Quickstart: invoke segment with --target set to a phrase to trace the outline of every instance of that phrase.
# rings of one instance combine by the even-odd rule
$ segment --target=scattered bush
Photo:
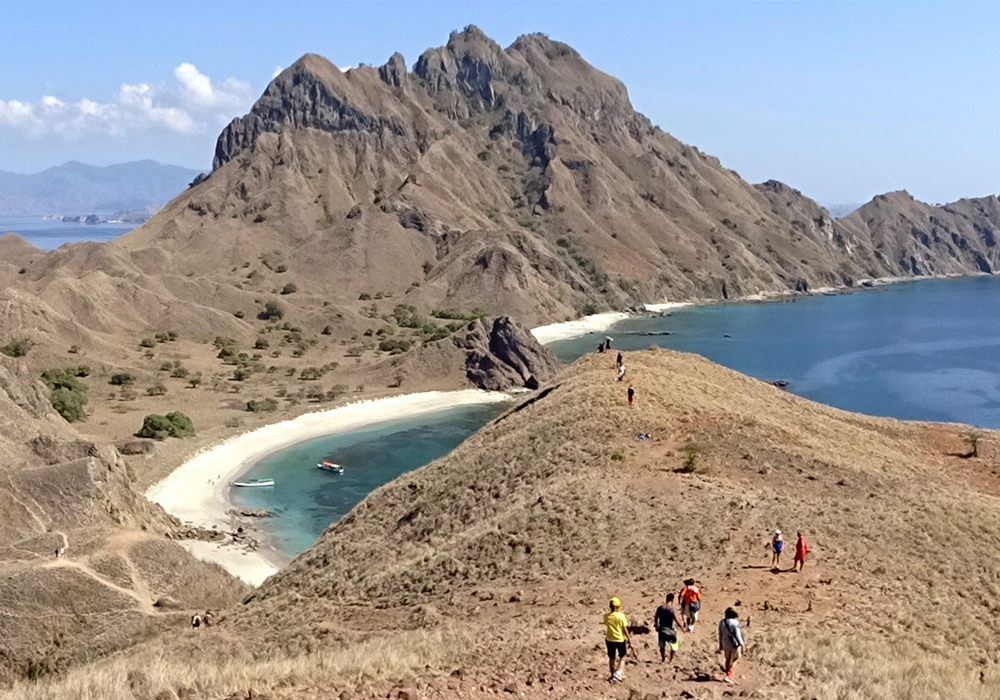
[[[54,409],[68,422],[76,422],[85,419],[85,406],[88,400],[86,385],[77,378],[81,376],[87,376],[78,374],[79,368],[53,368],[42,373],[42,379],[50,390],[50,401]]]
[[[5,345],[0,348],[0,352],[11,357],[24,357],[28,353],[32,346],[31,341],[25,338],[19,338],[17,339],[13,339]]]
[[[115,386],[128,386],[134,383],[135,377],[129,373],[116,373],[111,376],[109,383]]]
[[[368,293],[363,292],[359,295],[358,299],[362,301],[370,301],[373,297]]]
[[[182,365],[176,365],[173,369],[169,375],[173,378],[186,378],[189,373],[188,369]]]
[[[293,283],[289,282],[284,285],[281,291],[281,295],[286,295],[294,293],[298,291],[297,285]]]
[[[299,377],[300,380],[318,380],[325,374],[325,370],[317,367],[308,367],[301,370]]]
[[[412,343],[410,340],[402,339],[385,339],[379,342],[379,350],[393,354],[397,354],[408,351],[412,347]]]
[[[331,326],[329,325],[325,325],[321,332],[322,335],[326,335],[328,336],[332,334],[333,330]]]
[[[182,438],[194,434],[195,430],[189,417],[180,412],[173,412],[165,415],[151,414],[146,416],[140,430],[136,433],[136,437],[152,438],[162,440],[168,437]]]
[[[707,470],[703,463],[707,450],[705,446],[693,440],[689,440],[678,449],[684,456],[684,460],[681,467],[677,471],[681,473],[705,473]]]
[[[202,377],[200,373],[199,373],[194,376],[188,379],[188,384],[190,388],[194,389],[198,387],[202,382]]]
[[[581,316],[588,316],[596,314],[598,311],[597,307],[593,302],[588,302],[582,306],[581,311]]]
[[[139,342],[139,346],[145,348],[153,348],[156,344],[156,340],[148,337],[143,339]]]
[[[243,381],[247,379],[251,376],[251,371],[248,369],[243,367],[239,367],[234,370],[232,377],[233,381]]]
[[[271,300],[265,303],[264,310],[261,315],[262,320],[281,320],[284,316],[284,312],[282,307],[276,300]]]
[[[77,354],[81,351],[79,346],[74,344],[69,347],[68,353],[73,354]]]
[[[146,393],[149,396],[161,396],[167,394],[167,387],[160,383],[147,388]]]
[[[239,310],[234,313],[234,316],[238,319],[243,319],[245,318],[245,314],[243,311]]]
[[[257,338],[254,344],[254,349],[269,349],[269,342],[264,338]]]
[[[270,412],[275,411],[278,407],[278,402],[272,398],[266,398],[262,400],[249,400],[246,405],[246,410],[250,412]]]

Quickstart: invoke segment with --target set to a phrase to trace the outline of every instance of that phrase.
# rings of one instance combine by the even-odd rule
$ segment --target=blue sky
[[[73,159],[100,165],[143,158],[207,169],[221,125],[246,110],[275,72],[308,51],[323,54],[339,66],[381,63],[398,49],[411,65],[425,48],[446,43],[448,32],[473,22],[505,47],[521,33],[540,31],[575,46],[589,62],[626,82],[635,106],[664,130],[714,156],[752,182],[778,178],[826,204],[863,202],[880,192],[904,188],[928,202],[1000,192],[1000,89],[999,5],[975,2],[559,2],[433,2],[243,2],[4,2],[0,56],[0,170],[32,172]]]

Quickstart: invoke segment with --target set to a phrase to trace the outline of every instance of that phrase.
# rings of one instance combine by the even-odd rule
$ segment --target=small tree
[[[25,338],[16,338],[18,339],[13,339],[8,343],[0,348],[0,352],[11,357],[24,357],[28,352],[32,345],[31,341]]]
[[[265,305],[264,310],[260,316],[265,320],[279,320],[283,318],[284,312],[280,303],[274,300],[269,300]]]
[[[180,438],[195,434],[194,427],[189,417],[180,412],[173,412],[166,415],[151,414],[146,416],[141,427],[135,436],[162,440],[170,436]]]
[[[202,382],[202,377],[200,372],[194,376],[190,377],[188,380],[189,387],[192,389],[196,389]]]
[[[129,386],[134,383],[135,377],[128,373],[116,373],[111,376],[109,383],[115,386]]]
[[[77,378],[79,368],[70,368],[62,369],[55,368],[44,371],[41,377],[50,390],[50,401],[54,409],[68,422],[76,422],[85,419],[85,412],[84,408],[88,400],[86,385]]]

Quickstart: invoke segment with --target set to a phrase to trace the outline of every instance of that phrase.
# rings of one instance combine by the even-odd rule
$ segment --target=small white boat
[[[338,474],[344,474],[344,467],[338,464],[328,461],[323,461],[317,464],[317,467],[322,470],[327,471]]]
[[[275,482],[274,479],[268,478],[261,479],[253,479],[245,481],[239,481],[231,482],[231,486],[242,487],[269,487],[274,486]]]

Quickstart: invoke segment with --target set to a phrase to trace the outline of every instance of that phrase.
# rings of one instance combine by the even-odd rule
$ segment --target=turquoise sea
[[[668,316],[636,318],[619,323],[610,331],[615,349],[636,350],[654,345],[701,354],[714,361],[761,379],[789,381],[788,390],[816,401],[859,412],[910,419],[965,422],[984,427],[1000,427],[1000,278],[979,277],[955,280],[932,280],[899,284],[853,294],[799,298],[793,302],[728,304],[681,309]],[[234,490],[241,504],[273,510],[279,516],[262,523],[285,555],[293,556],[308,548],[320,533],[372,490],[403,473],[443,456],[504,409],[495,405],[458,409],[306,442],[270,456],[254,468],[249,477],[275,477],[274,489]],[[605,332],[552,344],[558,355],[569,361],[596,349]],[[314,466],[323,459],[332,459],[348,468],[343,476],[324,473]],[[632,379],[641,392],[641,376]]]
[[[906,282],[851,294],[797,298],[794,302],[728,304],[680,309],[668,316],[628,319],[608,333],[614,338],[613,348],[631,350],[653,345],[701,354],[711,360],[757,378],[788,381],[792,393],[847,410],[896,418],[962,422],[1000,429],[1000,277],[971,278]],[[596,349],[605,333],[555,343],[551,347],[563,359],[571,360]]]
[[[337,521],[372,491],[402,474],[429,463],[445,455],[505,409],[504,403],[458,407],[414,418],[385,422],[362,429],[305,441],[264,458],[246,474],[245,478],[275,478],[275,487],[250,489],[235,487],[231,489],[233,501],[242,506],[268,509],[275,517],[259,521],[275,547],[288,557],[295,556],[308,548],[329,525]],[[338,475],[318,469],[316,465],[325,459],[345,466],[345,473]]]
[[[73,243],[85,241],[94,241],[105,242],[121,236],[137,227],[137,223],[107,223],[90,225],[42,220],[40,216],[33,217],[12,217],[0,218],[0,233],[16,232],[36,246],[45,250],[54,249],[66,243]]]

